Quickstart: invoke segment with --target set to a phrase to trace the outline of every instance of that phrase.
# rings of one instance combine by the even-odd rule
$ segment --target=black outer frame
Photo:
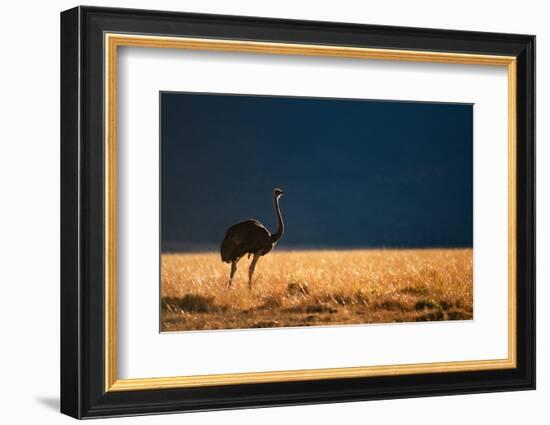
[[[535,389],[535,36],[365,25],[125,9],[78,7],[61,13],[61,412],[79,418],[317,403]],[[104,149],[103,145],[104,79],[104,32],[114,32],[329,45],[516,56],[517,63],[517,368],[507,370],[422,374],[414,375],[253,384],[159,390],[104,392]]]

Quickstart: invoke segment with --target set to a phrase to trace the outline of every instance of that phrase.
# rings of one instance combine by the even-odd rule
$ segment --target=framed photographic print
[[[535,305],[534,160],[535,36],[119,9],[79,7],[61,13],[61,182],[62,202],[61,361],[61,412],[79,418],[530,389],[535,388]]]

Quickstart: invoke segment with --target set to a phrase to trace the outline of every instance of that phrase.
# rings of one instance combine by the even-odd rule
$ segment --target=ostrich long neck
[[[280,240],[283,235],[284,231],[284,225],[279,205],[279,197],[274,197],[274,207],[276,215],[277,223],[277,230],[275,234],[271,235],[271,239],[272,243],[276,243],[279,239]]]

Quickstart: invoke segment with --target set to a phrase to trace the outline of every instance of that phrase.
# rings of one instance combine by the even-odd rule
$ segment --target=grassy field
[[[254,277],[253,288],[250,292],[247,284],[249,259],[241,259],[231,290],[226,285],[230,265],[222,263],[218,253],[185,254],[163,254],[161,268],[161,331],[168,331],[307,326],[473,319],[472,249],[428,249],[421,250],[276,251],[272,252],[259,260]]]

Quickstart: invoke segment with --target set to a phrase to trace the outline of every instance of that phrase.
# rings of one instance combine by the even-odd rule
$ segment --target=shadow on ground
[[[49,409],[59,412],[60,408],[60,402],[58,397],[36,397],[35,400],[38,403],[48,408]]]

